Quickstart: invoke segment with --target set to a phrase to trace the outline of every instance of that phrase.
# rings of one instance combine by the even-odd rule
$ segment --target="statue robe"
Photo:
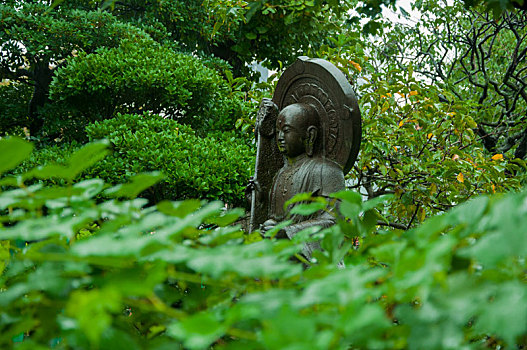
[[[319,157],[309,157],[305,155],[293,164],[288,164],[287,160],[284,166],[274,177],[272,190],[270,194],[270,206],[269,210],[270,218],[278,222],[284,220],[287,213],[284,209],[284,203],[299,193],[310,192],[315,196],[321,196],[326,197],[330,194],[345,189],[344,175],[341,167],[336,163],[330,160]],[[310,216],[294,215],[291,218],[293,222],[284,229],[287,236],[291,239],[300,231],[308,227],[317,225],[323,228],[331,226],[335,223],[334,217],[330,214],[324,211],[320,211]],[[309,242],[304,245],[302,253],[306,258],[310,259],[313,250],[321,250],[319,242]]]

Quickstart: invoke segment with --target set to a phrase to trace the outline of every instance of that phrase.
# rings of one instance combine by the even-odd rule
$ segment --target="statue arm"
[[[299,232],[306,228],[314,226],[319,226],[322,228],[326,228],[332,226],[336,221],[335,217],[329,212],[321,211],[314,217],[287,226],[284,230],[287,236],[291,239]]]
[[[287,226],[289,227],[284,228],[285,234],[289,239],[293,239],[296,234],[306,228],[314,226],[318,226],[322,228],[326,228],[331,226],[335,224],[335,217],[329,212],[324,211],[314,218],[310,219],[294,224]],[[315,242],[307,242],[303,245],[302,249],[302,253],[309,261],[311,258],[313,250],[322,250],[319,240]]]

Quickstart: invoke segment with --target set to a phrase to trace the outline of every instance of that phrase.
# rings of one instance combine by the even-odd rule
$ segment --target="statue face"
[[[280,113],[277,119],[277,128],[276,126],[278,149],[289,158],[294,158],[305,153],[305,146],[306,128],[302,120],[298,115],[304,113],[303,109],[300,106],[292,105],[283,109]]]

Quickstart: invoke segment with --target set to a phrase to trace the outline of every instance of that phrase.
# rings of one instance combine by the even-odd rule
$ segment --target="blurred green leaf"
[[[159,172],[152,172],[150,173],[144,173],[138,174],[130,178],[130,181],[126,184],[120,184],[106,190],[104,194],[114,197],[130,198],[130,199],[134,198],[146,189],[161,181],[165,177]]]
[[[224,326],[219,322],[215,318],[212,314],[205,312],[199,313],[181,321],[170,324],[167,329],[167,333],[171,336],[184,342],[185,347],[192,349],[203,349],[208,347],[215,341],[224,334],[226,330]]]
[[[14,168],[30,155],[33,149],[33,145],[19,138],[15,137],[9,137],[7,138],[0,139],[0,175]]]

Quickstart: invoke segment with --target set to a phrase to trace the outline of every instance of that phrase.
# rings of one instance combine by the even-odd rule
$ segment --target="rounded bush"
[[[123,183],[129,176],[142,172],[160,170],[167,178],[142,195],[156,202],[162,199],[175,199],[198,198],[213,200],[219,199],[234,206],[245,206],[244,189],[252,172],[254,153],[253,148],[233,133],[216,134],[205,137],[198,136],[190,127],[162,117],[145,113],[141,115],[119,115],[115,118],[94,123],[87,127],[87,133],[90,140],[106,138],[111,142],[114,152],[89,170],[90,174],[112,183]]]
[[[139,173],[153,171],[160,171],[166,176],[163,180],[140,195],[155,203],[164,199],[175,200],[194,198],[213,200],[221,200],[232,206],[248,206],[243,192],[253,171],[254,155],[255,151],[249,143],[232,132],[212,132],[206,137],[198,136],[191,127],[159,116],[146,113],[141,115],[119,114],[114,118],[90,124],[86,129],[89,140],[109,139],[113,152],[81,174],[82,179],[96,177],[113,184],[124,183],[132,176]],[[53,163],[61,164],[83,145],[79,142],[73,141],[48,146],[32,153],[30,157],[14,170],[12,174],[21,174],[37,166]],[[47,183],[64,184],[62,179],[47,179]]]
[[[118,48],[102,48],[91,54],[82,53],[70,60],[68,64],[58,70],[51,85],[51,98],[56,101],[61,101],[90,121],[94,121],[109,118],[119,113],[140,113],[147,111],[175,119],[182,123],[190,125],[196,130],[234,130],[235,121],[247,112],[245,102],[233,93],[230,85],[216,70],[207,67],[200,59],[187,54],[177,53],[170,48],[148,39],[139,40],[123,40]]]

